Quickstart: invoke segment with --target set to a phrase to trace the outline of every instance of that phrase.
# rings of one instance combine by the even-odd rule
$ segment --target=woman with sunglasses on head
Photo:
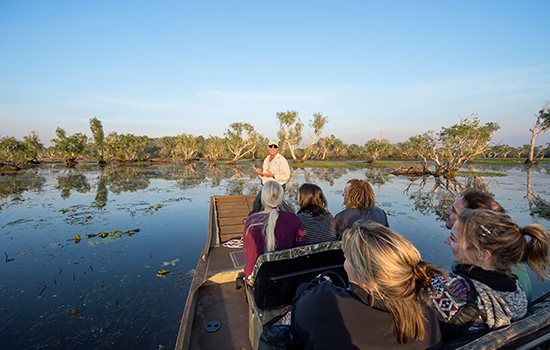
[[[526,293],[510,269],[513,264],[526,263],[542,280],[549,279],[549,259],[550,235],[544,227],[535,224],[519,227],[511,217],[505,214],[485,209],[463,209],[459,214],[445,243],[450,245],[452,253],[452,260],[458,262],[454,273],[449,273],[449,280],[439,277],[432,280],[435,291],[432,295],[432,304],[441,324],[444,341],[458,336],[475,334],[508,325],[526,315],[528,304]],[[473,302],[479,311],[468,323],[460,322],[460,331],[454,325],[458,317],[453,318],[462,306],[467,305],[469,293],[477,293],[477,297]]]
[[[275,139],[270,139],[268,143],[268,156],[264,159],[262,169],[259,169],[254,166],[254,170],[260,177],[262,186],[268,181],[276,181],[283,186],[284,191],[286,188],[286,184],[290,177],[290,167],[285,157],[278,153],[279,140]],[[252,210],[249,215],[259,212],[261,205],[261,189],[254,201]]]

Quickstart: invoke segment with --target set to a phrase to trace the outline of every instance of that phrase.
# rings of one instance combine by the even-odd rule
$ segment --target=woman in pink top
[[[252,215],[247,218],[244,228],[243,237],[243,247],[246,261],[246,265],[244,269],[245,276],[248,278],[252,271],[255,263],[258,257],[263,254],[270,251],[286,249],[298,246],[302,246],[306,244],[305,234],[297,215],[291,212],[282,211],[279,209],[282,203],[284,191],[282,186],[277,181],[269,181],[264,184],[262,191],[261,200],[265,209],[261,212]]]

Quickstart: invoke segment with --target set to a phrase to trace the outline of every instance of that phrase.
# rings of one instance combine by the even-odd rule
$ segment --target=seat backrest
[[[291,304],[298,285],[308,282],[324,271],[331,270],[337,273],[347,282],[347,275],[343,267],[344,259],[340,241],[334,241],[315,244],[278,251],[265,253],[258,258],[251,276],[253,283],[255,304],[260,309],[266,309],[282,307]]]

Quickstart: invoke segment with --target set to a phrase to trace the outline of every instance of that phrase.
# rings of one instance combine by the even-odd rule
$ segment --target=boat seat
[[[512,323],[508,326],[493,330],[486,334],[468,343],[461,346],[459,338],[457,343],[452,341],[449,344],[445,344],[444,349],[449,350],[469,350],[480,349],[507,350],[520,349],[524,350],[531,349],[549,349],[550,345],[550,292],[533,302],[536,311],[519,320]],[[452,346],[455,344],[459,346]]]
[[[298,286],[303,283],[308,282],[324,271],[331,270],[338,274],[347,282],[347,275],[343,268],[344,258],[341,248],[341,241],[334,241],[320,243],[278,251],[265,253],[258,258],[251,275],[251,284],[253,288],[254,301],[258,309],[270,309],[282,307],[291,304]]]

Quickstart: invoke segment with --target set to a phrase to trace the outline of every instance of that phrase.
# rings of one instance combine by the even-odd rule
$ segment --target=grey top
[[[298,217],[306,234],[306,240],[307,244],[319,243],[336,240],[336,225],[332,214],[327,210],[324,214],[314,218],[310,212],[302,212],[297,214]]]
[[[335,216],[336,228],[336,232],[338,236],[341,236],[344,230],[352,226],[355,222],[359,220],[370,221],[374,221],[379,223],[389,228],[389,225],[385,211],[377,207],[375,207],[369,210],[362,210],[363,215],[361,215],[361,210],[357,208],[347,208]]]

